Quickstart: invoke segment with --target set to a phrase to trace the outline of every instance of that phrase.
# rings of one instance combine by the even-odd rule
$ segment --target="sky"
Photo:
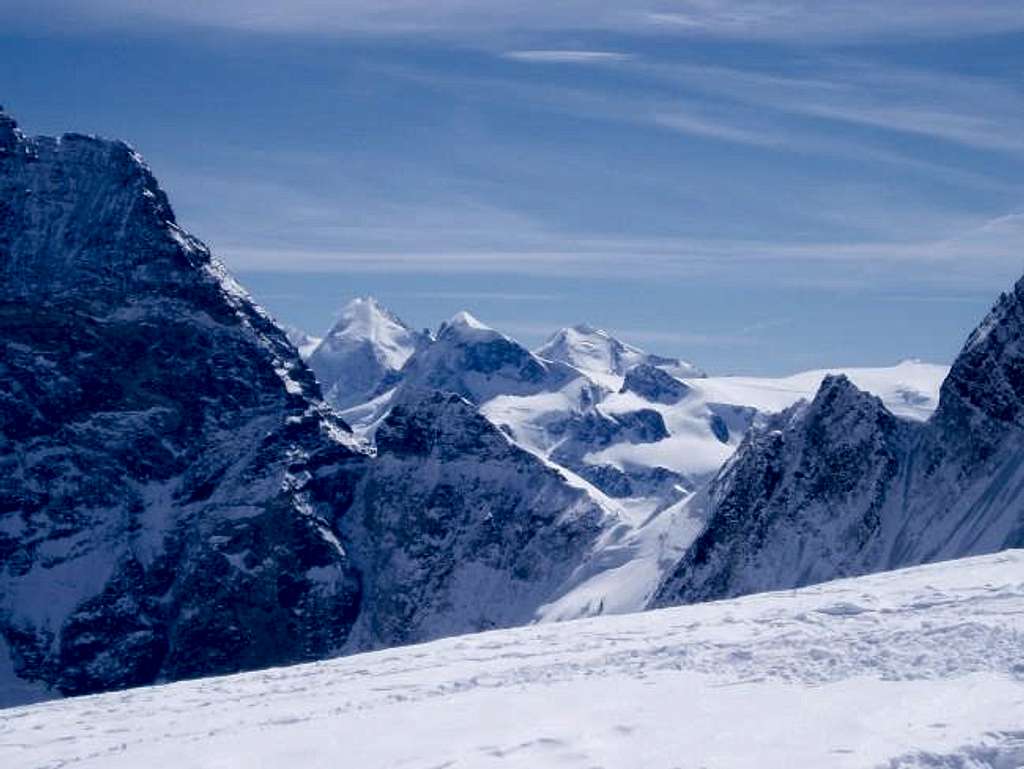
[[[398,0],[146,0],[0,0],[0,101],[29,134],[75,131],[125,139],[142,153],[169,194],[181,224],[204,240],[276,318],[318,334],[328,328],[340,306],[356,295],[374,295],[414,326],[433,327],[462,308],[532,347],[560,326],[587,321],[654,352],[682,356],[715,373],[784,373],[825,366],[884,365],[909,357],[948,363],[996,297],[1024,273],[1024,5],[1017,0],[673,0]]]

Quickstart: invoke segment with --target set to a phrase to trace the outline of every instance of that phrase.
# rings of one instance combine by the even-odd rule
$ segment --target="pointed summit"
[[[487,330],[490,328],[477,319],[477,318],[467,311],[463,310],[455,314],[446,324],[453,326],[470,328],[480,330]]]
[[[1024,277],[1010,291],[1002,294],[992,309],[969,337],[956,360],[942,389],[936,420],[943,422],[960,422],[963,427],[979,417],[1007,426],[1024,427]]]
[[[438,338],[447,337],[456,337],[464,339],[508,339],[505,335],[486,325],[469,312],[464,310],[458,312],[448,320],[442,323],[437,332]]]
[[[309,364],[322,384],[327,399],[337,407],[344,408],[367,401],[382,388],[394,385],[398,379],[398,373],[415,352],[429,342],[425,335],[414,330],[374,298],[368,296],[353,299],[343,307],[335,324],[309,357]]]

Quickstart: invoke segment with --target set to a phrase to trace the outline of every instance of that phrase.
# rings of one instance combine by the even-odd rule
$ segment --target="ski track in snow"
[[[668,769],[728,767],[994,767],[1004,769],[1024,764],[1024,551],[1009,552],[717,603],[484,633],[318,663],[0,710],[0,764],[4,769],[226,767],[473,769],[492,767],[661,767]]]

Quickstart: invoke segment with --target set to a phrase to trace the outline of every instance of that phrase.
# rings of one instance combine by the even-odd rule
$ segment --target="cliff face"
[[[377,431],[377,456],[373,472],[364,480],[357,502],[341,528],[365,569],[366,603],[354,641],[355,649],[427,640],[436,637],[529,623],[539,608],[568,590],[573,572],[591,556],[596,541],[619,520],[585,489],[571,487],[557,470],[520,448],[458,395],[433,391],[406,391]]]
[[[346,473],[363,459],[343,425],[319,405],[318,387],[279,329],[225,273],[203,244],[179,228],[165,196],[140,158],[126,145],[78,135],[30,140],[4,115],[0,124],[0,426],[0,629],[19,673],[69,694],[325,656],[343,645],[360,604],[360,580],[332,527],[352,482]]]

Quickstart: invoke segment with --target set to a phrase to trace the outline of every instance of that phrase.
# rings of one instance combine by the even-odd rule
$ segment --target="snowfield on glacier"
[[[1000,553],[729,601],[485,633],[316,663],[0,710],[0,765],[6,769],[123,768],[167,769],[249,767],[464,769],[508,767],[642,767],[653,769],[836,767],[1017,767],[1024,764],[1024,550]]]

